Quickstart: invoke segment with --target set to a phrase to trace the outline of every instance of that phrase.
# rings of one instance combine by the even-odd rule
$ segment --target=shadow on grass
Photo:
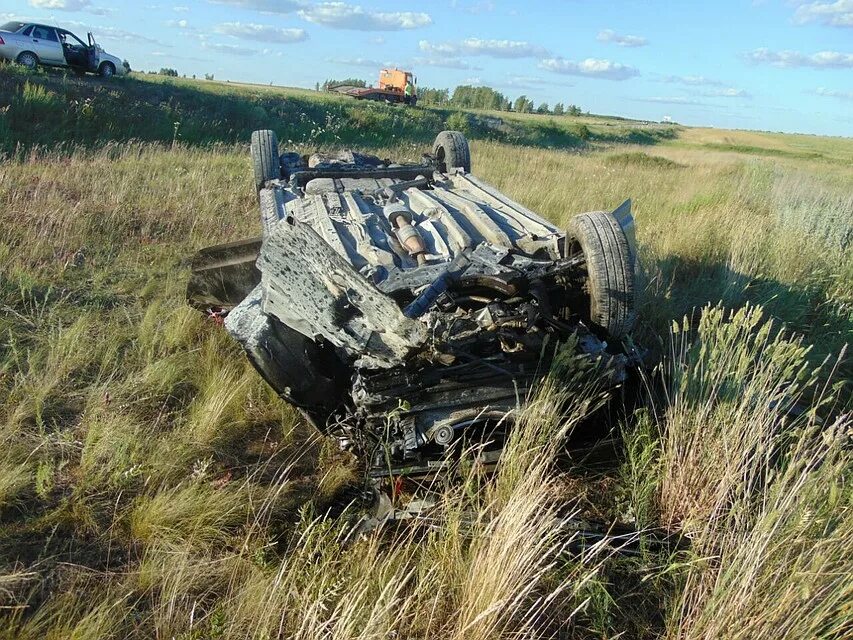
[[[816,364],[827,358],[834,360],[845,348],[853,334],[853,315],[842,301],[834,300],[827,290],[816,284],[811,286],[792,285],[767,277],[753,276],[735,271],[724,261],[706,260],[688,260],[675,256],[669,256],[648,266],[642,285],[644,292],[640,301],[640,316],[643,321],[642,340],[650,344],[667,335],[672,322],[686,317],[691,319],[690,326],[696,326],[702,307],[720,302],[726,307],[735,309],[747,304],[761,305],[769,319],[773,319],[778,329],[804,336],[807,344],[812,345],[811,359]],[[837,379],[853,380],[853,361],[847,356],[838,368]]]
[[[95,148],[109,142],[133,140],[197,145],[245,143],[255,129],[273,128],[283,143],[322,145],[350,145],[368,149],[385,148],[408,143],[421,145],[431,142],[438,130],[458,128],[474,139],[485,139],[537,147],[581,149],[593,142],[653,144],[675,136],[672,128],[640,129],[625,126],[602,131],[572,121],[545,117],[519,120],[438,108],[416,108],[357,100],[313,92],[134,75],[105,81],[90,77],[74,78],[58,72],[30,72],[13,65],[1,65],[0,78],[0,152],[19,153],[35,146]]]

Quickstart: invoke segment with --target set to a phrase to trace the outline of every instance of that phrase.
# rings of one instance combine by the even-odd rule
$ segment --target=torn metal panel
[[[345,258],[324,241],[311,226],[296,221],[279,225],[263,244],[258,262],[263,290],[263,310],[309,338],[319,336],[336,346],[349,361],[359,360],[363,365],[384,368],[398,364],[424,341],[426,332],[422,325],[405,317],[397,304],[359,274]]]

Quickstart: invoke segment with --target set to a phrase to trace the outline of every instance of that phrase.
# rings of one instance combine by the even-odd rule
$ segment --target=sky
[[[496,88],[512,100],[522,93],[535,102],[574,104],[594,113],[653,120],[668,118],[685,124],[853,137],[853,0],[719,0],[715,1],[469,0],[322,2],[311,0],[182,0],[172,3],[149,0],[0,0],[0,21],[25,18],[63,26],[83,37],[90,29],[107,51],[129,61],[134,70],[177,69],[183,76],[213,74],[216,79],[312,88],[326,79],[357,77],[375,82],[380,67],[390,65],[415,71],[420,86],[451,89],[460,84],[481,84]]]

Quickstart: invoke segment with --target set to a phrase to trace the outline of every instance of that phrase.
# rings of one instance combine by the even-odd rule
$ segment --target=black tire
[[[606,331],[609,336],[618,339],[627,335],[633,328],[636,320],[633,258],[626,235],[613,215],[607,212],[600,211],[580,214],[569,222],[566,256],[577,255],[579,250],[585,258],[588,278],[586,287],[589,297],[589,320],[596,326]]]
[[[107,79],[112,78],[115,74],[116,70],[114,65],[109,62],[104,62],[99,66],[98,73],[102,78]]]
[[[439,171],[445,173],[454,168],[462,168],[466,173],[470,173],[471,169],[470,151],[468,142],[463,133],[456,131],[442,131],[437,136],[433,145],[433,155],[436,159]]]
[[[16,60],[17,63],[22,65],[26,67],[31,70],[35,70],[38,65],[38,58],[36,54],[29,51],[25,51],[20,53]]]
[[[277,136],[273,130],[259,130],[252,133],[251,141],[251,155],[256,189],[258,193],[267,181],[281,178],[281,172]]]

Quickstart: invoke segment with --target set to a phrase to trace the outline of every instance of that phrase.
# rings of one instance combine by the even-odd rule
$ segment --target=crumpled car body
[[[305,157],[279,152],[273,132],[263,131],[253,135],[252,153],[263,231],[260,238],[204,249],[195,258],[187,295],[191,303],[223,322],[263,377],[285,399],[300,408],[314,425],[364,454],[374,475],[424,472],[437,464],[449,447],[477,434],[493,439],[497,453],[515,410],[547,372],[557,346],[570,340],[578,351],[606,362],[606,374],[614,386],[623,380],[632,362],[620,345],[634,324],[633,294],[634,242],[630,200],[614,211],[578,215],[567,232],[472,175],[467,141],[457,132],[442,132],[420,163],[404,165],[353,152]]]

